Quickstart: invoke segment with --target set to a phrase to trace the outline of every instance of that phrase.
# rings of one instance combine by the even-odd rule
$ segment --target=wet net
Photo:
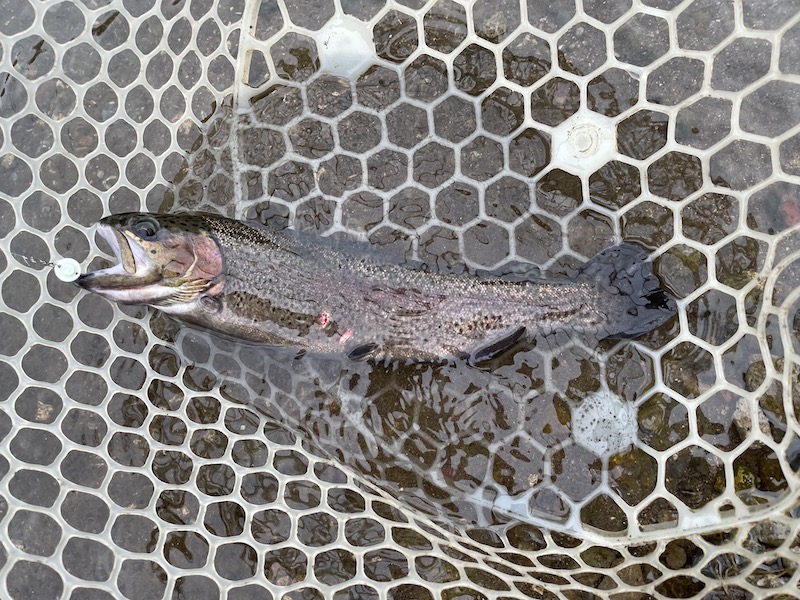
[[[800,11],[790,0],[507,1],[480,0],[106,1],[0,0],[0,595],[12,599],[420,599],[513,598],[645,600],[653,598],[788,599],[798,597],[800,412]],[[590,343],[561,334],[530,341],[476,368],[463,363],[355,362],[235,343],[183,325],[147,308],[117,306],[59,279],[49,264],[68,256],[89,270],[110,264],[90,229],[106,213],[202,210],[333,236],[361,238],[380,252],[423,263],[432,270],[519,270],[522,262],[555,274],[572,275],[596,253],[624,238],[646,248],[663,283],[678,300],[679,316],[635,341]]]

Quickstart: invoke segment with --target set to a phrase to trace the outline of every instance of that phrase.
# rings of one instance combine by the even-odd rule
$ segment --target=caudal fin
[[[645,251],[635,245],[624,243],[599,252],[583,269],[581,276],[591,278],[597,285],[600,292],[600,305],[598,309],[608,315],[605,324],[597,333],[598,339],[611,338],[623,339],[637,337],[661,325],[676,313],[676,304],[674,299],[662,289],[660,282],[652,271],[652,263],[648,260]]]

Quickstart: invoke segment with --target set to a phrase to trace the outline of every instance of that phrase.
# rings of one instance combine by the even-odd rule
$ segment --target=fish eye
[[[132,232],[141,239],[148,239],[153,238],[160,228],[159,223],[151,217],[142,217],[132,223],[130,227]]]

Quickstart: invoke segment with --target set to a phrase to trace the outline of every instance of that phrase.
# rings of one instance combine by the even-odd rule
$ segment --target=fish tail
[[[623,243],[600,252],[582,269],[582,276],[589,277],[597,283],[600,292],[601,304],[598,309],[604,311],[607,317],[603,325],[597,333],[598,339],[611,338],[624,339],[637,337],[661,325],[674,315],[677,309],[675,300],[662,287],[644,250],[630,243]]]

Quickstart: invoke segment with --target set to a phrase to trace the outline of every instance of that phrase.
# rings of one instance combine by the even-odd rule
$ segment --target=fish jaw
[[[154,299],[166,296],[166,291],[158,291],[158,285],[162,278],[156,265],[148,258],[144,249],[122,231],[100,222],[96,227],[97,234],[108,243],[118,263],[108,268],[81,275],[75,283],[83,289],[106,297],[110,300],[126,304],[148,304]]]

